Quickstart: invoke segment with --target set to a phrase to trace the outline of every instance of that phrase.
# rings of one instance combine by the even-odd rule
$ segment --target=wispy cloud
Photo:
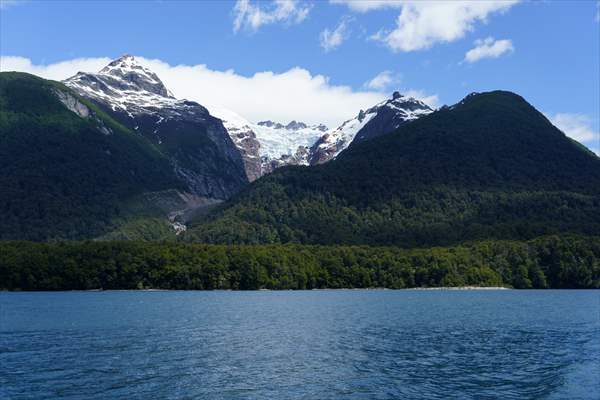
[[[401,8],[405,2],[404,0],[330,0],[330,3],[335,4],[341,4],[345,5],[349,8],[354,11],[361,12],[366,12],[379,9],[386,8]]]
[[[345,120],[353,117],[361,109],[365,109],[385,99],[386,95],[377,91],[363,90],[355,90],[348,86],[331,84],[328,77],[312,73],[306,69],[297,67],[283,72],[262,71],[248,76],[239,74],[232,70],[213,70],[204,65],[170,65],[160,60],[135,57],[140,63],[154,71],[177,98],[185,98],[196,101],[209,108],[216,106],[230,109],[252,121],[268,119],[280,121],[301,120],[307,123],[323,123],[335,127]],[[59,80],[66,79],[79,71],[97,72],[111,60],[105,57],[97,58],[76,59],[48,65],[34,65],[29,59],[21,57],[0,57],[0,70],[5,71],[13,70],[27,72],[50,79]]]
[[[10,7],[23,4],[27,2],[27,0],[0,0],[0,9],[6,9]]]
[[[376,90],[380,91],[388,89],[392,86],[398,85],[400,82],[400,77],[391,71],[387,70],[383,71],[370,80],[364,83],[364,87],[372,90]]]
[[[58,80],[62,80],[75,74],[80,71],[87,72],[97,72],[112,60],[106,57],[92,58],[79,58],[55,63],[47,65],[37,65],[32,63],[30,59],[22,57],[4,56],[0,56],[0,72],[13,71],[17,71],[30,73],[47,79]]]
[[[234,16],[233,29],[235,33],[244,28],[253,32],[258,30],[261,26],[276,23],[296,24],[305,20],[311,10],[311,6],[297,0],[275,0],[264,7],[262,3],[254,3],[249,0],[238,0],[235,5],[233,11]]]
[[[268,119],[280,121],[300,120],[309,123],[324,123],[332,127],[336,127],[345,120],[354,117],[360,109],[366,109],[389,97],[380,91],[364,89],[356,91],[349,86],[331,84],[328,77],[312,73],[306,69],[297,67],[283,72],[262,71],[249,76],[241,75],[230,69],[222,71],[209,69],[206,65],[170,65],[160,60],[135,57],[139,62],[156,73],[176,97],[194,100],[207,107],[220,107],[232,110],[251,121],[258,121]],[[81,71],[88,72],[97,72],[110,62],[111,58],[80,58],[47,65],[35,65],[28,58],[0,56],[0,71],[17,71],[28,72],[48,79],[63,80]],[[433,106],[438,104],[437,95],[430,95],[418,90],[403,90],[404,94],[418,98]]]
[[[469,50],[465,55],[464,61],[471,63],[473,63],[485,58],[497,58],[506,53],[514,52],[514,47],[511,40],[506,39],[500,40],[495,40],[491,37],[484,39],[479,39],[475,41],[475,47]]]
[[[590,117],[584,114],[562,113],[559,113],[549,116],[551,122],[568,136],[582,143],[591,142],[599,139],[600,133],[596,131],[592,128],[592,121]]]
[[[344,4],[352,10],[359,12],[365,12],[386,8],[399,9],[400,13],[397,18],[395,28],[391,29],[383,28],[369,38],[384,44],[395,52],[408,52],[427,49],[438,43],[451,42],[464,37],[467,32],[474,30],[476,23],[485,23],[490,15],[507,11],[520,0],[458,1],[429,1],[399,0],[395,1],[383,0],[355,1],[351,0],[332,0],[332,3]]]
[[[320,44],[324,51],[328,52],[333,50],[340,46],[350,35],[349,25],[353,19],[348,17],[343,17],[338,24],[335,29],[331,30],[327,29],[323,30],[320,34]]]

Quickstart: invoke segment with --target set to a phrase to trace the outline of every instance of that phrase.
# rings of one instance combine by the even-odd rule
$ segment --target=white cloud
[[[276,23],[289,23],[287,24],[299,23],[305,20],[309,13],[311,7],[303,4],[296,0],[274,0],[268,7],[261,7],[261,5],[251,3],[250,0],[238,0],[233,8],[234,20],[233,26],[234,32],[238,32],[240,29],[245,28],[251,31],[255,31],[264,25]]]
[[[359,12],[366,12],[379,9],[386,8],[400,8],[404,5],[402,0],[330,0],[330,3],[335,4],[343,4],[350,8],[351,10]]]
[[[592,122],[591,118],[583,114],[559,113],[549,117],[551,122],[568,136],[582,143],[596,141],[600,136],[600,132],[595,132],[592,126]]]
[[[182,65],[172,66],[159,60],[136,57],[139,62],[156,72],[170,90],[179,98],[185,98],[196,101],[208,107],[217,106],[232,110],[252,121],[268,119],[285,122],[295,119],[310,123],[323,123],[333,127],[338,126],[342,121],[354,117],[360,109],[365,109],[385,99],[387,95],[373,91],[355,91],[349,86],[329,84],[329,78],[322,75],[313,75],[308,70],[298,67],[279,73],[269,71],[259,72],[251,76],[243,76],[231,70],[222,71],[212,70],[205,65]],[[28,72],[49,79],[60,80],[68,78],[79,71],[96,72],[109,62],[110,58],[94,58],[76,59],[48,65],[34,65],[29,59],[20,57],[0,57],[0,70]]]
[[[6,9],[13,6],[18,5],[24,4],[27,0],[0,0],[0,9]]]
[[[365,83],[364,86],[369,89],[381,91],[386,89],[392,86],[400,83],[400,78],[391,71],[387,70],[380,73],[370,80]]]
[[[331,127],[337,127],[343,121],[353,117],[362,109],[366,109],[387,98],[388,94],[371,90],[353,90],[350,86],[330,84],[328,77],[321,75],[313,75],[308,70],[298,67],[279,73],[269,71],[259,72],[251,76],[243,76],[230,69],[225,71],[212,70],[205,65],[180,65],[172,66],[160,60],[135,57],[140,63],[154,71],[177,98],[184,98],[196,101],[207,107],[221,107],[234,111],[252,122],[268,119],[285,122],[296,119],[309,123],[324,123]],[[97,72],[112,60],[108,58],[80,58],[47,65],[34,65],[29,59],[21,57],[0,56],[0,71],[17,71],[28,72],[48,79],[63,80],[81,71],[88,72]],[[405,89],[402,93],[422,100],[432,106],[437,107],[439,103],[437,95],[430,95],[418,90]]]
[[[96,72],[108,64],[112,60],[109,58],[80,58],[56,63],[48,65],[36,65],[32,63],[30,59],[21,57],[4,56],[0,56],[0,71],[18,71],[30,73],[47,79],[58,80],[63,80],[75,74],[80,71],[87,72]]]
[[[328,52],[340,46],[344,40],[348,39],[350,32],[348,26],[352,20],[348,17],[344,17],[333,31],[331,31],[328,29],[323,30],[320,34],[320,44],[324,51]]]
[[[465,55],[464,61],[471,63],[478,61],[485,58],[497,58],[505,53],[514,51],[514,47],[511,40],[506,39],[500,40],[495,40],[491,37],[484,39],[479,39],[475,41],[475,47],[469,50]]]
[[[339,3],[347,5],[350,9],[361,12],[387,8],[395,8],[400,9],[400,14],[397,18],[396,27],[391,30],[383,29],[371,36],[371,39],[382,42],[395,52],[407,52],[426,49],[440,42],[451,42],[464,37],[467,32],[472,31],[477,22],[486,22],[489,15],[506,11],[520,0],[489,0],[475,1],[471,0],[455,1],[426,1],[404,0],[392,1],[380,0],[368,1],[332,0],[333,3]]]

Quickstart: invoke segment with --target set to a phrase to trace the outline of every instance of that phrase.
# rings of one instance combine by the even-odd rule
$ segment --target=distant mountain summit
[[[115,119],[128,128],[138,133],[154,144],[164,154],[168,156],[176,173],[187,185],[192,194],[212,199],[225,200],[244,186],[248,181],[242,157],[235,144],[220,120],[210,115],[207,109],[196,102],[175,98],[155,73],[144,67],[131,55],[124,55],[108,64],[97,73],[88,73],[80,72],[63,82],[80,95],[94,102]]]
[[[425,115],[432,113],[433,109],[423,102],[413,97],[408,97],[403,95],[396,91],[393,93],[392,98],[385,101],[369,109],[363,113],[364,117],[363,121],[368,119],[364,126],[358,131],[353,141],[354,143],[374,138],[390,132],[398,128],[403,124],[409,121],[415,120]]]
[[[133,90],[150,92],[161,96],[174,98],[173,94],[167,89],[156,74],[138,63],[133,56],[126,54],[110,63],[105,67],[99,71],[98,75],[106,79],[113,77],[112,86],[121,86],[121,90]]]
[[[386,100],[364,111],[362,109],[355,118],[346,121],[338,128],[330,132],[325,133],[310,149],[310,165],[319,164],[330,160],[338,155],[352,143],[370,139],[393,131],[405,123],[431,113],[434,110],[423,102],[412,97],[403,96],[398,92],[394,92],[391,99]]]
[[[140,65],[133,56],[125,55],[108,64],[97,73],[91,73],[79,72],[74,76],[64,81],[66,85],[83,94],[98,101],[109,103],[112,108],[133,112],[147,112],[151,108],[163,107],[168,105],[173,106],[179,102],[165,86],[155,73]]]

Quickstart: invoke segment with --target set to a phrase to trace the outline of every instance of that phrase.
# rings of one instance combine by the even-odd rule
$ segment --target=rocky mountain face
[[[364,111],[362,109],[356,117],[345,122],[336,129],[328,132],[321,136],[310,149],[309,161],[310,165],[320,164],[330,160],[338,155],[352,143],[370,139],[394,131],[403,124],[433,112],[431,108],[423,102],[412,97],[403,96],[398,92],[394,92],[392,98],[384,101]]]
[[[270,121],[261,121],[257,123],[252,123],[233,112],[222,108],[210,107],[210,113],[221,119],[230,136],[236,145],[243,158],[248,178],[251,181],[280,167],[287,165],[309,165],[310,148],[313,144],[328,129],[324,124],[310,125],[297,121],[292,121],[287,124]]]
[[[247,178],[251,182],[263,175],[262,164],[260,153],[260,144],[253,129],[251,123],[232,111],[223,108],[211,107],[209,112],[213,115],[222,120],[223,124],[229,135],[242,157]]]
[[[210,114],[207,109],[195,102],[175,98],[162,82],[156,74],[139,64],[132,56],[124,55],[95,74],[80,72],[63,83],[83,97],[92,101],[121,124],[137,133],[153,143],[159,151],[168,157],[177,176],[186,183],[189,191],[193,194],[211,199],[225,200],[246,184],[248,180],[243,157],[221,121]]]

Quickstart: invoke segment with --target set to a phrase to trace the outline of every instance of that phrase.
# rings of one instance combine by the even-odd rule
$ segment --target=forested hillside
[[[0,194],[0,239],[28,239],[32,240],[89,238],[105,233],[129,218],[134,212],[139,216],[154,214],[135,197],[145,192],[184,187],[176,178],[166,158],[152,146],[61,84],[26,74],[2,72],[0,76]],[[86,118],[82,118],[63,104],[58,96],[63,96],[83,113],[88,113]]]
[[[196,221],[185,239],[192,241],[219,243],[286,243],[398,245],[405,247],[447,245],[467,240],[498,239],[526,240],[543,235],[561,233],[600,234],[600,158],[567,137],[521,97],[509,92],[497,91],[470,95],[455,106],[447,107],[404,125],[392,133],[353,145],[336,159],[326,164],[310,168],[288,167],[260,179],[212,213]]]

